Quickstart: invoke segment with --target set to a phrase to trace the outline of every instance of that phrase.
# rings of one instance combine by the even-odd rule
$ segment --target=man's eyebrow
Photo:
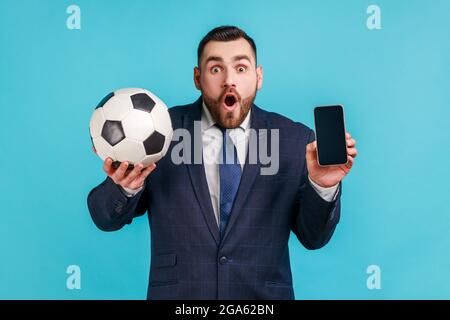
[[[210,56],[205,60],[205,64],[206,64],[211,61],[214,61],[223,62],[223,59],[221,57],[217,56]]]
[[[251,62],[251,60],[249,56],[244,54],[242,55],[238,55],[233,57],[232,60],[233,62],[245,59],[245,60],[249,60],[247,61]],[[222,62],[224,61],[222,57],[216,56],[210,56],[205,60],[205,64],[206,64],[211,61]]]
[[[244,54],[245,55],[238,55],[234,57],[233,56],[233,61],[243,60],[244,59],[249,61],[250,63],[251,61],[251,60],[249,56]]]

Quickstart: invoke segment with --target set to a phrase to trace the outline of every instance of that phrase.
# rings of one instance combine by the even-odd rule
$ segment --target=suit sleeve
[[[302,174],[301,183],[298,191],[296,209],[292,225],[292,229],[294,233],[305,248],[312,250],[321,248],[329,242],[340,219],[340,200],[342,189],[342,183],[339,183],[338,192],[334,201],[329,202],[323,199],[313,188],[309,181],[306,161],[305,159]],[[315,140],[314,132],[311,129],[308,140],[309,143]],[[305,145],[301,146],[306,149]]]
[[[133,218],[144,214],[148,208],[148,199],[146,187],[144,188],[132,197],[127,197],[114,182],[111,178],[107,177],[102,183],[90,191],[87,200],[88,208],[93,221],[100,230],[107,231],[113,231],[121,229],[123,226],[132,222]]]

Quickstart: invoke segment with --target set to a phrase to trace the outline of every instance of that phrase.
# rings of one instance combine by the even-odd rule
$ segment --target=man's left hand
[[[356,142],[347,131],[346,135],[347,153],[347,163],[342,165],[330,166],[324,166],[326,167],[319,166],[317,158],[317,145],[316,140],[306,145],[306,155],[307,167],[309,174],[310,179],[314,182],[320,186],[325,187],[331,187],[339,183],[350,171],[354,163],[354,159],[357,155],[357,151],[355,146]]]

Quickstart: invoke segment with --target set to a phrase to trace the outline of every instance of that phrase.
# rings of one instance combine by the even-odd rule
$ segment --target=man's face
[[[262,87],[262,66],[256,67],[254,54],[251,46],[245,39],[241,38],[240,39],[226,42],[218,41],[211,41],[206,44],[198,67],[194,67],[194,79],[196,87],[201,91],[206,105],[215,121],[224,128],[235,128],[239,126],[247,115],[251,107],[256,96],[256,92]]]

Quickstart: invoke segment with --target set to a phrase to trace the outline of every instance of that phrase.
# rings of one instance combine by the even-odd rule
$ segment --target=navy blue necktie
[[[234,201],[239,185],[242,173],[237,155],[237,151],[235,146],[228,134],[226,133],[226,129],[219,127],[217,124],[223,135],[222,154],[222,158],[219,164],[220,186],[220,233],[222,238],[229,219]]]

